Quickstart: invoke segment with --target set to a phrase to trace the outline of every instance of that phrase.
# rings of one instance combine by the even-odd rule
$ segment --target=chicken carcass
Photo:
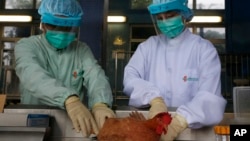
[[[167,132],[165,127],[169,125],[172,119],[170,114],[163,112],[165,113],[160,113],[155,116],[154,118],[146,120],[143,120],[139,118],[130,117],[120,118],[107,118],[102,128],[97,136],[98,141],[159,141],[160,137],[162,133],[166,134],[166,132]]]

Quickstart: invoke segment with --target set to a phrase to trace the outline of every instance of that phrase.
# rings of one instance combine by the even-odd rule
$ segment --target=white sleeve
[[[200,76],[198,92],[197,92],[192,100],[186,104],[182,105],[175,111],[185,117],[188,123],[190,128],[199,128],[203,126],[214,125],[218,124],[222,119],[224,114],[225,107],[227,102],[226,101],[221,94],[221,81],[220,77],[221,71],[221,66],[219,57],[216,50],[210,46],[212,45],[210,44],[206,44],[208,48],[204,48],[204,50],[200,51],[204,53],[201,56],[200,62],[201,62],[199,69],[200,69]]]
[[[140,107],[147,106],[152,99],[160,96],[160,91],[154,84],[144,80],[144,78],[146,71],[144,70],[146,61],[145,58],[146,55],[145,46],[142,47],[142,44],[140,44],[127,65],[126,66],[124,72],[124,78],[123,82],[124,88],[123,92],[127,95],[130,96],[129,105],[137,107]],[[141,49],[144,48],[144,50]]]

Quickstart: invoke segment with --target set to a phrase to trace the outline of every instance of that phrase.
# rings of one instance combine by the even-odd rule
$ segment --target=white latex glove
[[[185,129],[186,129],[188,125],[186,119],[180,115],[178,114],[176,114],[172,119],[171,123],[166,127],[167,129],[166,128],[167,133],[166,134],[162,134],[161,137],[160,141],[173,141],[179,134],[180,133]]]
[[[98,103],[94,105],[92,109],[92,114],[93,112],[94,117],[99,129],[101,129],[101,127],[102,127],[104,123],[107,118],[112,118],[116,117],[115,113],[109,108],[108,108],[106,104],[102,103]]]
[[[73,124],[75,130],[78,132],[82,131],[83,137],[87,137],[91,134],[92,130],[97,136],[98,132],[98,128],[96,123],[92,115],[88,109],[81,103],[80,99],[76,96],[70,96],[65,102],[65,106],[68,114]]]
[[[151,119],[156,115],[159,113],[163,112],[167,112],[167,110],[168,112],[167,107],[164,101],[161,97],[156,97],[158,98],[153,98],[155,99],[151,100],[150,104],[151,106],[149,110],[148,118]]]

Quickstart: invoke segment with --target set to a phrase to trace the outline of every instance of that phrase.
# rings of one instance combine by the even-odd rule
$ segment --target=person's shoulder
[[[156,51],[156,50],[162,46],[159,45],[160,37],[161,39],[160,35],[153,35],[149,37],[145,40],[140,43],[139,44],[136,49],[137,52],[137,50],[143,53],[144,54],[152,53]]]
[[[86,42],[80,41],[76,41],[77,44],[82,47],[89,47],[89,46]]]
[[[20,41],[19,39],[17,43],[30,43],[34,42],[38,39],[42,37],[39,37],[42,35],[32,35],[32,36],[21,38]]]
[[[144,48],[151,47],[155,46],[160,40],[162,38],[161,35],[151,35],[153,36],[149,36],[147,39],[140,43],[140,46],[144,46]]]
[[[33,35],[31,36],[22,38],[16,42],[18,43],[15,44],[15,48],[14,48],[16,52],[26,50],[28,50],[32,52],[34,51],[38,51],[38,49],[41,44],[41,40],[39,36],[40,35]]]
[[[71,46],[70,50],[79,52],[80,53],[92,52],[91,48],[90,47],[86,42],[81,41],[77,40],[79,41],[73,42],[73,44],[71,44]]]
[[[186,38],[187,40],[192,41],[197,44],[204,45],[212,46],[214,45],[210,42],[212,41],[210,41],[207,39],[206,39],[199,35],[198,34],[190,33],[188,38]]]
[[[199,35],[195,34],[192,33],[188,39],[188,40],[192,45],[195,48],[201,52],[205,53],[208,52],[213,53],[211,52],[217,53],[217,51],[215,47],[212,42],[207,39],[206,39]]]
[[[147,38],[144,42],[155,42],[159,40],[160,37],[161,39],[161,34],[159,35],[152,35]]]
[[[32,36],[21,38],[20,41],[19,39],[15,45],[15,50],[16,50],[20,47],[21,50],[25,48],[29,48],[29,49],[33,48],[39,44],[41,44],[38,42],[41,42],[41,38],[40,35],[32,35]]]
[[[198,43],[207,47],[208,47],[212,48],[210,47],[214,48],[214,46],[210,40],[209,42],[209,40],[204,38],[200,36],[198,36]]]
[[[89,45],[85,42],[81,41],[77,41],[73,43],[75,44],[71,45],[75,47],[79,50],[83,50],[90,49]]]

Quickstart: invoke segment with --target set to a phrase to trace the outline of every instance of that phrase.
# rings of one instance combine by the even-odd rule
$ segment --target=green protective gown
[[[102,102],[111,106],[113,100],[110,85],[104,71],[97,62],[88,46],[84,43],[79,41],[75,41],[68,47],[62,50],[58,50],[51,46],[47,41],[43,34],[21,39],[18,41],[15,47],[16,73],[20,80],[21,103],[26,104],[46,105],[59,107],[63,109],[65,100],[68,96],[75,94],[79,96],[82,101],[85,93],[88,97],[88,105],[90,109],[95,103]]]

